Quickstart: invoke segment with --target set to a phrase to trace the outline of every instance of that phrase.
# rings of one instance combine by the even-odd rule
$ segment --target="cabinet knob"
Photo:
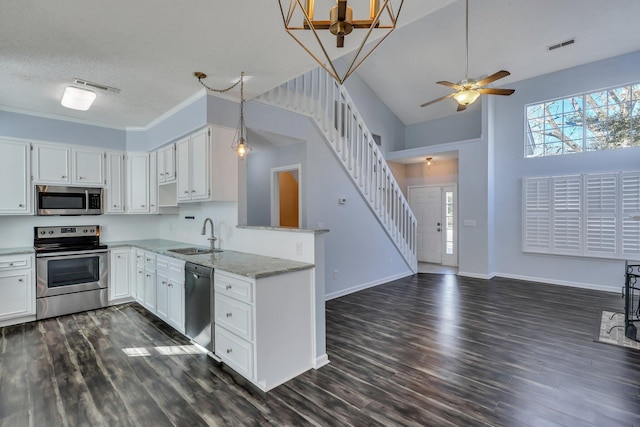
[[[153,204],[149,206],[154,207],[156,206]]]
[[[226,351],[227,354],[232,353],[232,348],[227,348]]]
[[[24,282],[23,278],[19,278],[18,281],[19,282]]]
[[[226,317],[228,318],[232,317],[232,313],[230,312],[228,313],[226,313]]]
[[[197,191],[195,190],[191,190],[192,193],[195,193]]]
[[[68,177],[66,175],[62,175],[61,178],[61,179],[65,179]]]
[[[116,208],[117,206],[118,205],[114,204],[113,207]]]
[[[225,289],[227,290],[231,290],[232,288],[232,286],[230,285],[226,285]]]
[[[166,281],[162,281],[162,284],[167,284],[167,282]]]
[[[121,255],[117,255],[117,258],[120,259],[121,257]]]
[[[17,205],[21,208],[26,207],[24,206],[26,205],[22,204]]]
[[[146,207],[144,206],[146,205],[141,205],[142,208]]]
[[[79,176],[79,180],[81,180],[85,179],[85,177]]]
[[[151,277],[150,274],[146,274],[146,277]]]
[[[14,264],[15,263],[11,262],[10,261],[9,266],[14,266]]]

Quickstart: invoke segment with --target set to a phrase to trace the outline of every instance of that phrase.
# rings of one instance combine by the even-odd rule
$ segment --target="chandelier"
[[[221,89],[212,88],[205,84],[202,80],[208,76],[202,72],[194,72],[193,74],[198,80],[201,85],[210,91],[220,93],[225,93],[240,85],[240,117],[234,140],[231,147],[237,154],[240,160],[244,160],[248,154],[252,153],[252,147],[249,146],[246,139],[246,130],[244,116],[244,71],[242,71],[239,80],[227,88]]]
[[[356,70],[395,28],[404,0],[368,0],[369,4],[368,10],[364,7],[367,0],[351,0],[360,6],[356,11],[347,5],[347,0],[278,0],[280,7],[285,29],[300,45],[310,55],[337,81],[341,84]],[[353,53],[346,68],[339,72],[333,60],[344,55],[344,51]]]

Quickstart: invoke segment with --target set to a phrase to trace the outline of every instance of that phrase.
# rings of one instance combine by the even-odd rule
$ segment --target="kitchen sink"
[[[208,254],[212,253],[210,249],[205,249],[192,247],[188,247],[186,248],[182,248],[170,249],[167,251],[177,253],[183,255],[189,255]],[[224,251],[220,249],[215,249],[213,252],[214,253],[219,253]]]

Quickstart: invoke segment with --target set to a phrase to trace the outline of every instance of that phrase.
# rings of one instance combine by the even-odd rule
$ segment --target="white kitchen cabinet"
[[[97,150],[79,149],[73,148],[72,151],[72,184],[87,186],[105,186],[104,171],[104,162],[105,152]]]
[[[104,151],[87,148],[74,148],[60,144],[33,144],[32,163],[33,180],[35,184],[93,186],[104,186]]]
[[[125,156],[124,152],[106,152],[106,180],[107,182],[105,192],[105,204],[104,213],[125,213]]]
[[[238,160],[234,152],[230,148],[234,133],[231,129],[223,128],[216,126],[209,126],[175,143],[176,145],[177,183],[177,202],[226,201],[237,201],[237,164]]]
[[[149,155],[149,213],[154,214],[159,214],[158,199],[158,192],[157,169],[157,153],[152,151]]]
[[[109,284],[109,299],[110,303],[119,301],[120,300],[128,300],[131,298],[130,279],[131,273],[130,275],[131,264],[130,257],[131,252],[129,248],[118,248],[110,250],[110,261]]]
[[[67,185],[71,184],[71,149],[69,146],[49,144],[34,144],[32,154],[32,166],[33,180],[35,184]]]
[[[127,209],[127,213],[150,213],[150,200],[149,196],[150,192],[149,157],[148,153],[127,153]]]
[[[175,150],[176,152],[176,144],[171,144],[167,146],[156,150],[157,156],[157,177],[158,183],[168,183],[176,181],[176,167],[175,163],[176,157]]]
[[[25,142],[21,142],[5,140],[0,140],[0,195],[0,215],[32,214],[32,197],[30,153],[30,144]]]
[[[0,326],[4,326],[17,323],[21,323],[31,320],[35,320],[35,274],[34,269],[35,267],[34,256],[30,254],[18,254],[12,255],[0,256]],[[24,318],[33,316],[33,319],[29,318]]]
[[[313,347],[314,337],[312,269],[255,279],[251,279],[222,271],[218,269],[214,272],[215,330],[215,353],[223,362],[264,391],[268,391],[311,368],[313,361]]]
[[[152,252],[144,251],[144,300],[143,304],[145,308],[155,314],[157,309],[156,302],[156,254]]]
[[[158,255],[156,261],[157,303],[156,310],[156,314],[163,320],[184,334],[184,270],[185,262],[169,257]]]

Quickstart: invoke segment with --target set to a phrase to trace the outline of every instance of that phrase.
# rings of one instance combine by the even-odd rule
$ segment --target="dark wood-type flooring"
[[[624,301],[617,294],[502,279],[478,280],[446,275],[420,274],[327,302],[327,346],[331,363],[318,370],[312,370],[266,394],[240,385],[218,363],[203,354],[166,354],[189,342],[135,303],[0,329],[0,426],[117,425],[153,426],[246,425],[388,426],[392,425],[461,426],[490,425],[640,426],[640,352],[594,342],[601,310],[619,311]]]

